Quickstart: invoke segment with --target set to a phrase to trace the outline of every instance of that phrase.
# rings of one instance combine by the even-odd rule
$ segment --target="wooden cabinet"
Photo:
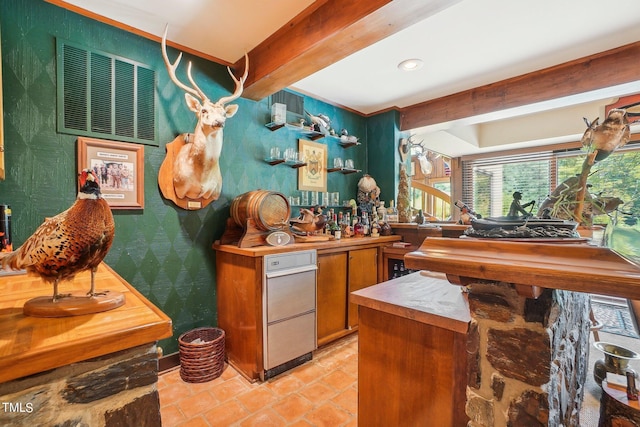
[[[318,347],[355,331],[357,327],[357,314],[350,314],[349,292],[383,281],[382,270],[382,248],[400,239],[399,235],[374,238],[355,238],[313,243],[296,243],[278,247],[265,246],[246,248],[215,243],[213,247],[216,252],[216,274],[218,326],[226,332],[225,343],[228,362],[249,379],[258,379],[264,370],[264,341],[263,321],[264,273],[263,260],[266,255],[312,249],[317,250],[317,321],[316,326]]]
[[[347,270],[348,252],[339,252],[320,255],[318,257],[317,284],[317,330],[318,344],[321,345],[343,335],[346,328],[346,318],[348,297],[347,290]]]
[[[323,345],[354,331],[358,324],[358,315],[357,306],[348,300],[351,292],[373,285],[382,280],[378,268],[381,255],[381,247],[377,246],[372,248],[354,249],[336,253],[318,254],[318,263],[317,298],[318,304],[317,311],[318,321],[317,326],[318,346]]]
[[[386,280],[378,275],[378,248],[372,248],[368,249],[362,249],[349,252],[348,269],[348,293],[356,291]],[[347,325],[348,329],[352,329],[358,325],[358,309],[356,304],[349,302],[347,314]]]

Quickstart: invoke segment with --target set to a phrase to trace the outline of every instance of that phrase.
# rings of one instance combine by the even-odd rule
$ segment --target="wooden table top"
[[[460,287],[453,285],[447,281],[445,274],[421,271],[384,282],[351,293],[350,301],[359,305],[398,316],[461,333],[467,333],[471,317],[468,302]]]
[[[603,392],[610,396],[610,397],[627,406],[636,410],[636,411],[640,411],[640,404],[638,400],[632,401],[628,399],[626,391],[626,387],[617,386],[608,384],[607,380],[603,380],[602,385]]]
[[[26,301],[35,297],[53,295],[53,287],[37,277],[24,274],[0,276],[0,383],[70,364],[156,341],[172,336],[172,320],[156,307],[103,262],[96,273],[96,290],[108,290],[122,292],[126,299],[125,304],[118,308],[100,313],[60,318],[41,318],[25,316],[22,308]],[[86,292],[90,289],[90,272],[79,273],[73,280],[59,283],[59,292],[66,293],[75,291]]]

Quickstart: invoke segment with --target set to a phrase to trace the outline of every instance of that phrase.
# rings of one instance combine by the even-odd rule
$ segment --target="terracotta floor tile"
[[[339,394],[332,399],[332,401],[351,414],[355,415],[357,414],[358,394],[356,387],[352,386]]]
[[[210,424],[205,420],[203,416],[197,416],[199,417],[189,419],[189,420],[184,423],[176,427],[210,427]],[[163,421],[163,427],[171,427],[170,425],[166,425]]]
[[[162,422],[164,427],[176,426],[184,422],[188,420],[182,413],[176,405],[165,405],[161,403],[161,416]]]
[[[350,414],[331,403],[327,403],[323,405],[307,414],[305,418],[312,423],[312,425],[319,427],[335,427],[343,425],[351,420]]]
[[[284,396],[298,391],[304,387],[307,384],[301,380],[297,376],[291,375],[287,375],[285,376],[281,376],[267,382],[266,387],[274,391],[277,395]]]
[[[290,375],[298,379],[304,383],[304,384],[308,384],[316,380],[327,372],[321,367],[314,363],[310,364],[306,364],[296,368],[292,371]]]
[[[225,381],[220,383],[213,386],[210,390],[212,394],[218,401],[223,402],[235,397],[249,390],[249,384],[244,380],[238,377]]]
[[[336,395],[336,392],[328,386],[320,382],[315,382],[304,388],[298,393],[303,396],[312,402],[324,401],[331,398]]]
[[[219,378],[205,383],[186,383],[180,377],[178,369],[163,373],[158,381],[163,427],[282,427],[357,427],[357,419],[355,412],[357,408],[357,334],[318,349],[312,360],[281,375],[265,382],[250,382],[228,364]]]
[[[286,421],[275,412],[271,409],[264,409],[247,418],[240,423],[240,427],[283,427],[287,425]]]
[[[159,390],[159,394],[161,405],[170,405],[177,402],[182,399],[191,395],[192,395],[191,389],[186,383],[182,382],[178,382],[160,391]]]
[[[354,381],[356,381],[356,378],[346,373],[342,369],[337,369],[324,376],[321,380],[338,391],[344,390],[353,385]]]
[[[306,420],[300,420],[298,421],[293,423],[288,426],[289,427],[307,427],[312,426],[312,424]]]
[[[236,398],[236,400],[243,404],[250,412],[255,412],[269,405],[278,399],[277,395],[271,390],[265,387],[258,387],[244,393]]]
[[[300,418],[314,407],[313,403],[307,399],[297,394],[292,394],[277,402],[272,406],[274,410],[288,422],[292,422]]]
[[[191,396],[189,396],[177,402],[178,407],[187,418],[191,418],[206,411],[211,409],[219,403],[212,394],[205,390]]]
[[[234,400],[231,401],[225,402],[214,408],[204,414],[205,419],[209,422],[211,426],[229,426],[251,414],[240,404]]]

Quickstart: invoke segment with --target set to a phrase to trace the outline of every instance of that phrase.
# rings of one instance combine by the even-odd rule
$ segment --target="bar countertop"
[[[384,282],[351,293],[350,298],[353,303],[383,312],[461,333],[467,333],[471,319],[468,302],[460,287],[453,285],[447,281],[445,274],[421,271]]]
[[[222,245],[218,240],[212,245],[214,250],[252,257],[258,257],[273,254],[310,249],[325,250],[337,249],[344,250],[370,245],[375,245],[387,243],[389,244],[401,240],[401,236],[394,235],[390,236],[370,237],[353,237],[336,240],[331,240],[300,243],[293,243],[282,246],[269,246],[265,245],[246,248],[241,248],[235,245],[229,244]]]
[[[480,279],[509,282],[522,286],[557,289],[614,296],[635,300],[640,299],[640,267],[607,248],[584,244],[543,242],[522,240],[516,241],[509,241],[498,239],[458,239],[426,238],[418,250],[406,254],[404,258],[405,266],[414,269],[424,269],[445,273],[450,282],[463,285],[471,280]]]
[[[0,276],[0,383],[56,368],[166,338],[172,336],[172,320],[156,307],[103,262],[96,273],[96,290],[107,289],[125,294],[125,303],[121,307],[105,312],[58,318],[43,318],[24,316],[23,304],[31,298],[52,295],[54,287],[37,277],[23,274]],[[60,282],[59,292],[66,293],[73,291],[86,292],[90,289],[90,272],[86,271],[77,275],[73,280]]]

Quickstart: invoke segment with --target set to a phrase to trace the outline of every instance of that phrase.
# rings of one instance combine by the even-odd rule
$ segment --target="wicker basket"
[[[194,383],[205,382],[210,381],[220,376],[224,368],[225,346],[225,333],[222,329],[210,327],[203,327],[194,329],[183,334],[179,338],[180,376],[184,381]],[[199,337],[203,341],[200,343],[194,343]]]

